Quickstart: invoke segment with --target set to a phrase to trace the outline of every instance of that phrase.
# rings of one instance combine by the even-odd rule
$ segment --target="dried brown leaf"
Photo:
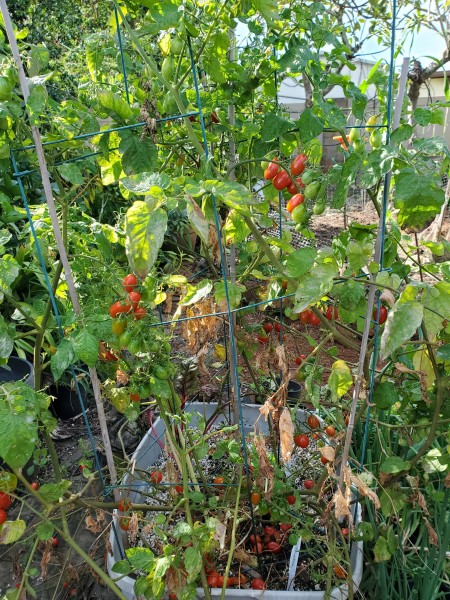
[[[335,458],[335,448],[331,446],[324,446],[320,448],[319,449],[319,450],[322,456],[326,458],[329,462],[333,462]]]
[[[428,517],[424,517],[425,524],[428,530],[430,544],[437,546],[439,546],[439,540],[438,536],[436,532],[427,518]]]
[[[352,524],[352,517],[350,509],[351,493],[351,489],[350,485],[352,473],[349,467],[346,465],[342,467],[343,471],[344,494],[338,486],[333,498],[333,502],[335,507],[335,515],[337,519],[342,518],[348,518],[349,524]],[[325,449],[323,448],[319,450]]]
[[[43,554],[41,560],[41,577],[44,581],[47,576],[48,565],[51,559],[52,555],[52,549],[53,545],[52,538],[45,543],[44,548]]]
[[[213,257],[217,265],[219,265],[221,261],[221,256],[220,252],[219,243],[216,227],[210,224],[209,231],[209,247],[211,251]]]
[[[181,590],[185,587],[186,583],[186,578],[183,574],[183,571],[180,569],[176,569],[171,566],[166,572],[165,577],[165,581],[168,593],[170,594],[174,593],[178,595]]]
[[[213,535],[213,539],[219,542],[220,549],[223,550],[225,547],[226,530],[226,526],[222,523],[221,522],[217,522],[215,531]]]
[[[380,502],[378,497],[376,493],[370,488],[357,476],[351,474],[351,482],[358,490],[361,495],[369,498],[373,502],[374,506],[377,510],[380,508]]]
[[[279,345],[275,348],[275,352],[278,359],[278,369],[282,372],[283,376],[283,382],[289,378],[289,369],[286,357],[285,349],[285,345]]]
[[[138,517],[136,513],[132,513],[129,521],[128,538],[133,545],[136,541],[139,527],[138,521]]]
[[[286,463],[291,459],[294,446],[294,423],[293,425],[290,411],[286,408],[284,408],[280,416],[279,423],[280,443],[282,460]]]
[[[254,441],[255,449],[258,455],[260,468],[259,470],[259,474],[256,481],[258,489],[263,492],[267,500],[270,500],[273,492],[274,482],[274,468],[268,458],[266,448],[266,443],[263,435],[260,433],[254,435]]]
[[[258,566],[258,561],[256,555],[247,553],[244,549],[240,548],[236,548],[233,554],[233,558],[237,561],[241,563],[254,568]]]
[[[171,314],[173,306],[173,293],[171,292],[166,292],[165,307],[165,311],[167,314]]]
[[[75,582],[79,580],[79,574],[77,568],[70,563],[68,563],[65,570],[66,576],[65,574],[65,579],[71,581]]]
[[[129,375],[124,371],[120,369],[119,368],[116,372],[116,379],[117,383],[121,385],[125,385],[128,383],[129,379]]]
[[[85,525],[87,530],[93,533],[99,533],[103,530],[103,526],[98,523],[91,515],[88,515],[85,519]]]
[[[385,289],[382,293],[380,297],[380,301],[383,302],[383,301],[387,303],[390,307],[391,309],[393,308],[395,303],[395,299],[393,293],[389,290]]]
[[[107,521],[106,514],[104,510],[98,508],[97,510],[96,508],[96,516],[97,522],[101,524],[105,527],[107,523]]]

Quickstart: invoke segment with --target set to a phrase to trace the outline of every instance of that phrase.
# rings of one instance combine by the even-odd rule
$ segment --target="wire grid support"
[[[212,195],[215,228],[218,236],[221,265],[221,271],[226,299],[226,310],[217,312],[177,319],[181,322],[201,318],[227,316],[229,321],[230,355],[226,359],[235,373],[236,387],[236,397],[238,404],[243,452],[247,477],[247,485],[250,493],[248,454],[245,436],[241,396],[241,389],[238,365],[238,356],[232,314],[274,302],[269,300],[254,303],[248,306],[231,308],[225,252],[222,242],[221,230],[216,198]],[[36,145],[32,144],[11,150],[11,160],[13,168],[13,175],[17,180],[41,266],[60,334],[64,336],[60,315],[47,271],[25,192],[23,178],[38,171],[34,169],[19,171],[15,153],[36,149]],[[157,119],[157,124],[172,120],[179,120],[193,116],[199,116],[206,161],[210,158],[196,67],[190,38],[188,38],[188,47],[196,96],[197,110]],[[392,106],[397,2],[392,0],[392,12],[389,81],[388,85],[387,124],[373,125],[373,129],[386,129],[386,137],[389,141]],[[86,139],[105,134],[143,127],[146,123],[141,122],[133,124],[126,125],[60,139],[43,142],[43,146],[51,146]],[[73,364],[70,369],[75,382],[89,439],[94,455],[94,459],[105,493],[108,491],[98,461],[97,450],[79,386],[75,376]],[[114,11],[126,99],[130,104],[130,96],[123,42],[118,12],[115,5]],[[389,193],[388,176],[386,175],[383,193],[382,208],[379,225],[381,229],[381,254],[379,271],[383,271],[383,259],[384,239],[386,228],[386,216]],[[377,356],[379,345],[379,325],[375,322],[375,340],[371,363],[371,373],[369,389],[369,404],[373,395]],[[367,445],[370,417],[370,404],[366,416],[360,465],[363,464]],[[86,160],[101,153],[91,152],[60,161],[57,165]],[[291,297],[296,294],[281,294],[277,299],[280,303],[280,321],[283,322],[283,299]],[[279,236],[282,237],[282,195],[279,193]],[[160,318],[160,322],[151,324],[150,327],[174,324],[171,320],[165,321]],[[346,128],[362,129],[365,125],[347,125]],[[283,328],[281,327],[279,337],[280,345],[283,340]],[[276,90],[278,84],[276,71],[274,75]],[[379,294],[377,300],[377,310],[380,305]],[[277,96],[275,102],[278,107]]]

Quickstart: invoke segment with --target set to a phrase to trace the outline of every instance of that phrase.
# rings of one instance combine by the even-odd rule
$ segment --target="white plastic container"
[[[152,427],[144,437],[132,457],[135,467],[140,470],[146,470],[158,460],[162,451],[159,441],[163,443],[165,424],[162,419],[157,419]],[[260,599],[269,600],[323,600],[325,593],[321,591],[261,591],[249,589],[227,589],[225,596],[228,600]],[[117,574],[112,571],[113,565],[122,558],[119,546],[120,530],[118,526],[119,513],[115,510],[113,518],[116,526],[117,537],[112,527],[110,534],[110,544],[113,552],[107,556],[107,567],[109,575],[113,578],[117,578]],[[354,542],[351,549],[351,560],[354,591],[358,588],[362,577],[363,555],[363,542]],[[250,404],[243,404],[242,410],[245,432],[253,431],[253,426],[260,414],[258,405]],[[127,475],[122,484],[128,487],[130,500],[134,503],[141,503],[140,489],[142,483],[139,478]],[[208,420],[215,412],[218,404],[192,403],[186,407],[187,411],[201,414]],[[137,600],[134,590],[134,581],[133,577],[124,576],[115,583],[129,600]],[[331,591],[331,600],[348,600],[348,586],[345,584]],[[268,425],[262,416],[257,424],[262,433],[268,433]],[[296,567],[300,543],[294,549],[290,564]],[[305,422],[308,414],[299,409],[297,416],[298,421]],[[354,519],[356,525],[361,521],[361,509],[358,503],[356,515]],[[221,597],[221,589],[213,588],[210,594],[215,598]],[[198,588],[198,598],[204,598],[204,592],[203,588]],[[191,422],[192,427],[196,427],[196,419],[194,415]],[[224,417],[220,415],[217,422],[223,421]]]

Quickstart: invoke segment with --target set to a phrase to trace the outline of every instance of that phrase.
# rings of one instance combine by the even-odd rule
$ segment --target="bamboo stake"
[[[38,126],[32,125],[31,129],[35,144],[44,191],[53,228],[55,239],[59,253],[61,262],[63,266],[71,300],[75,312],[78,317],[81,311],[80,304],[66,250],[64,245],[60,228],[55,204],[52,193],[50,178],[44,153],[40,132]],[[94,393],[107,463],[113,485],[117,483],[117,477],[101,394],[98,376],[95,368],[90,367],[89,371]],[[8,39],[18,70],[20,85],[25,102],[27,102],[30,92],[27,78],[20,55],[18,46],[8,8],[5,0],[0,0],[0,9],[3,15],[4,23]],[[118,490],[114,489],[114,494],[117,500],[119,496]]]

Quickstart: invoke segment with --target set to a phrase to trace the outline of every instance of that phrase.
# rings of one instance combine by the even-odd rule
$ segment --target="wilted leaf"
[[[353,379],[350,368],[348,366],[344,361],[339,359],[333,363],[331,373],[328,380],[328,385],[335,399],[339,399],[346,393],[347,393],[353,384]]]
[[[280,415],[279,424],[280,441],[281,455],[282,459],[286,464],[291,459],[294,446],[294,425],[292,422],[291,415],[290,411],[286,408],[284,408]]]

